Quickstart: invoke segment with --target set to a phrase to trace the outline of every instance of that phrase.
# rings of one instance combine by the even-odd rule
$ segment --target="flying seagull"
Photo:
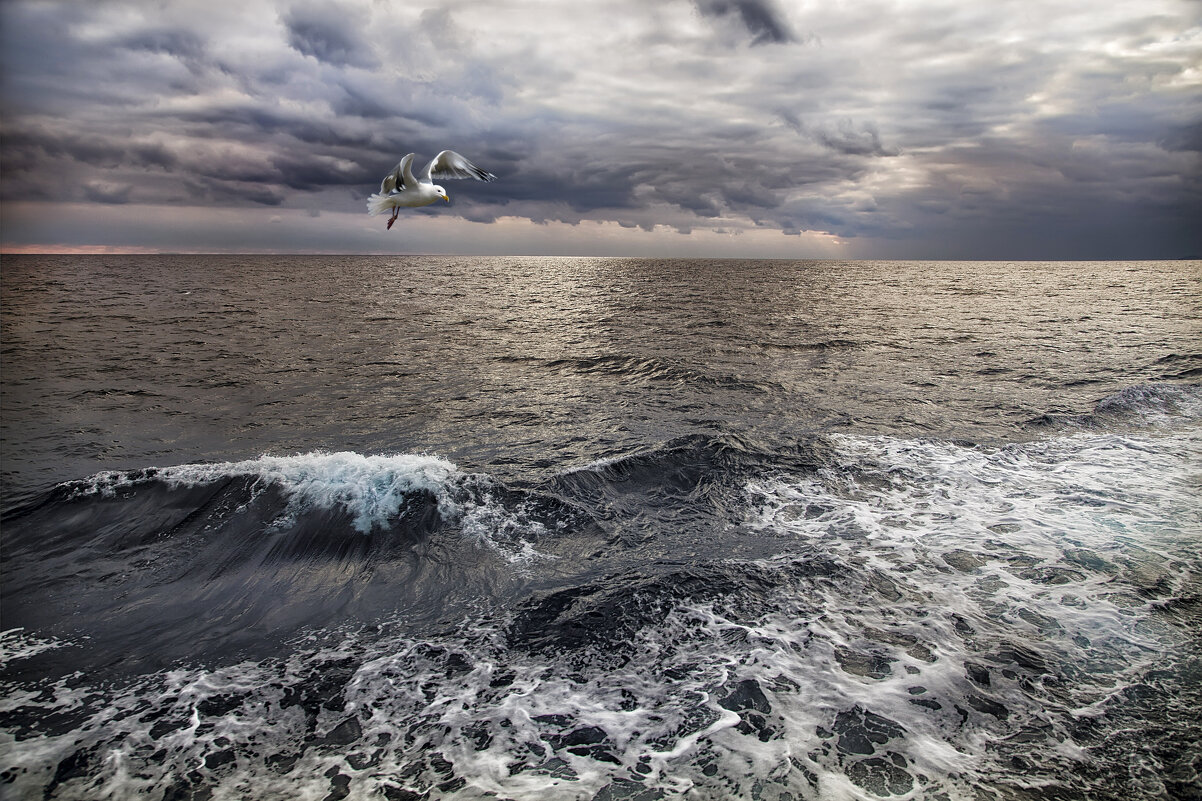
[[[449,202],[449,197],[443,187],[433,184],[434,179],[456,178],[461,179],[472,178],[486,182],[495,180],[497,176],[478,168],[460,154],[444,149],[415,176],[412,167],[415,154],[410,152],[383,178],[379,193],[372,194],[367,202],[368,214],[375,215],[385,213],[391,208],[392,214],[386,227],[390,229],[398,216],[400,208],[409,208],[429,205],[440,199]]]

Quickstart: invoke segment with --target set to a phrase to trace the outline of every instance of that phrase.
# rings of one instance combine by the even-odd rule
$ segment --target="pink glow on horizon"
[[[2,243],[0,247],[0,255],[18,255],[22,254],[53,255],[111,255],[158,254],[163,252],[162,249],[136,246],[106,245],[76,245],[54,244],[20,244]]]

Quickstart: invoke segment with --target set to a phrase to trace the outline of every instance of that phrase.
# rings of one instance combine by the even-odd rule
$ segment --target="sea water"
[[[1202,266],[1195,262],[1051,263],[765,261],[426,257],[5,256],[2,280],[3,559],[0,598],[0,794],[7,798],[296,799],[1148,799],[1202,796]]]

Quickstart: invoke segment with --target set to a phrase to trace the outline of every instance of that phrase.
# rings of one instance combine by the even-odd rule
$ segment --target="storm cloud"
[[[796,248],[833,243],[854,256],[1071,257],[1202,256],[1196,219],[1202,218],[1202,29],[1188,0],[1121,0],[1096,9],[1061,0],[1040,4],[863,3],[823,7],[758,0],[606,0],[561,7],[519,0],[380,3],[361,0],[236,4],[111,2],[81,5],[12,0],[0,6],[3,113],[0,128],[4,246],[70,243],[120,208],[130,215],[118,228],[130,247],[163,242],[164,232],[140,230],[138,209],[155,209],[156,226],[178,214],[214,220],[202,241],[179,241],[179,248],[222,248],[220,221],[227,209],[244,209],[227,241],[285,250],[312,242],[314,214],[338,231],[327,247],[367,251],[390,246],[362,202],[403,153],[416,151],[420,161],[451,147],[501,177],[494,184],[452,183],[453,206],[413,212],[413,230],[458,231],[442,249],[499,247],[534,253],[551,223],[575,227],[585,252],[597,226],[611,225],[632,253],[656,237],[652,251],[746,233],[748,255],[807,255]],[[66,207],[77,224],[50,234],[35,225],[48,203]],[[501,221],[532,238],[489,232]],[[259,213],[296,224],[260,225]]]
[[[794,41],[794,36],[780,14],[764,0],[697,0],[697,7],[702,14],[725,21],[735,21],[742,24],[751,36],[751,45],[757,45],[775,43],[784,43]]]
[[[282,19],[286,27],[288,44],[303,55],[311,56],[319,61],[336,66],[352,66],[369,69],[378,65],[371,53],[371,46],[359,33],[353,22],[357,16],[354,9],[344,9],[332,4],[296,5],[284,13]]]

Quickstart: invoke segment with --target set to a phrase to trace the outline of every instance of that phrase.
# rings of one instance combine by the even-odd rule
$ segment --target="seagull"
[[[461,179],[472,178],[486,182],[494,180],[498,177],[478,168],[460,154],[450,150],[443,150],[415,176],[412,167],[415,153],[408,153],[383,179],[379,193],[372,194],[367,201],[368,213],[374,215],[385,213],[391,208],[392,214],[386,226],[389,230],[398,217],[400,208],[409,208],[429,205],[441,199],[449,202],[449,197],[443,187],[433,184],[434,179],[456,178]]]

